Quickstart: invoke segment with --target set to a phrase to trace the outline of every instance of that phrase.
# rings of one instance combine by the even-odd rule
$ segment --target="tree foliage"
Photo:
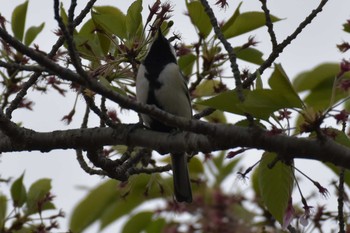
[[[219,24],[208,1],[186,1],[187,14],[197,35],[194,43],[181,41],[172,28],[177,24],[171,20],[172,3],[156,1],[147,8],[143,7],[142,0],[132,1],[126,13],[113,6],[96,5],[94,0],[88,1],[80,13],[76,12],[77,1],[73,0],[68,8],[54,0],[54,16],[58,24],[57,41],[50,51],[43,51],[34,42],[46,23],[26,28],[28,0],[14,8],[10,22],[0,15],[0,36],[1,40],[0,71],[2,88],[0,122],[0,152],[29,151],[36,150],[47,152],[56,149],[74,149],[81,166],[88,174],[111,177],[93,190],[77,205],[70,220],[70,232],[82,232],[94,223],[99,222],[101,231],[124,216],[128,216],[122,232],[278,232],[284,230],[295,232],[307,225],[322,232],[322,222],[335,218],[339,224],[331,228],[344,232],[347,221],[343,208],[346,197],[343,184],[350,184],[344,173],[350,168],[350,146],[347,130],[349,105],[350,61],[345,60],[320,65],[291,78],[276,60],[284,50],[318,15],[328,1],[321,0],[314,10],[284,39],[279,42],[276,38],[274,25],[284,17],[271,14],[266,0],[261,0],[261,11],[241,12],[241,2],[229,18]],[[154,107],[136,102],[134,89],[137,70],[155,33],[159,27],[173,40],[177,41],[175,47],[180,68],[188,81],[194,112],[194,119],[188,120],[173,116]],[[0,193],[0,232],[48,232],[57,226],[54,220],[63,216],[62,212],[50,216],[53,206],[50,179],[41,179],[32,184],[28,190],[23,184],[24,174],[11,183],[9,198]],[[40,132],[22,126],[11,120],[13,112],[24,108],[34,110],[28,92],[30,88],[38,92],[58,91],[62,96],[71,91],[85,100],[86,110],[79,129]],[[335,213],[327,212],[324,206],[315,207],[316,215],[311,215],[312,207],[308,205],[309,196],[305,197],[300,189],[296,173],[309,180],[322,195],[327,196],[328,190],[294,166],[294,160],[299,158],[321,161],[339,176],[339,211]],[[172,199],[171,178],[162,174],[172,169],[167,158],[158,158],[152,150],[162,154],[185,152],[193,155],[189,162],[195,200],[190,205],[179,204]],[[251,149],[263,149],[260,161],[238,174],[244,180],[252,171],[251,180],[254,198],[250,198],[238,191],[234,193],[225,191],[221,184],[231,178],[241,159]],[[169,134],[151,131],[139,125],[127,125],[118,115],[122,111],[147,114],[181,130],[181,133]],[[231,42],[235,37],[252,32],[259,28],[266,28],[271,41],[271,51],[264,55],[254,37],[250,36],[246,43],[232,47]],[[138,208],[145,202],[151,202],[163,200],[161,207],[151,211]],[[101,121],[100,125],[89,126],[91,114],[97,115]],[[75,107],[62,120],[69,124],[76,114]],[[119,112],[106,109],[106,101],[121,107]],[[347,41],[337,45],[341,52],[347,52],[350,47]],[[228,2],[218,0],[215,7],[229,7]],[[255,70],[242,68],[241,61],[250,63]],[[292,198],[293,188],[299,192],[298,202]],[[350,33],[349,19],[344,25],[344,33]],[[174,218],[174,214],[184,215],[183,219]],[[40,222],[31,216],[38,214]],[[13,211],[8,211],[11,203]],[[269,67],[273,72],[266,72]]]

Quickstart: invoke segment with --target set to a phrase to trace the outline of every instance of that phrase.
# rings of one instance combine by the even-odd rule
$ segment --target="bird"
[[[177,116],[184,117],[188,119],[192,119],[192,110],[187,83],[177,63],[176,54],[174,48],[164,36],[160,28],[153,41],[148,47],[148,51],[144,59],[139,66],[136,78],[136,98],[138,102],[150,105],[154,105],[160,109]],[[175,199],[179,202],[183,202],[192,203],[192,192],[188,168],[187,153],[175,153],[171,154],[173,177]],[[141,113],[141,117],[145,125],[152,130],[171,133],[178,129],[167,125],[152,117]]]

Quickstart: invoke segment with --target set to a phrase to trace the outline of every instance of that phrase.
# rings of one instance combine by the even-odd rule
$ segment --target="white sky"
[[[75,152],[71,150],[55,151],[44,154],[38,152],[6,153],[1,156],[0,171],[1,178],[12,177],[18,177],[24,170],[26,174],[25,181],[27,185],[40,178],[47,177],[52,178],[53,192],[57,197],[55,201],[56,206],[69,214],[77,202],[85,196],[86,192],[78,189],[77,186],[93,187],[101,182],[101,177],[87,175],[79,166],[75,158]],[[330,0],[324,10],[284,52],[278,59],[277,63],[282,63],[288,75],[293,77],[300,72],[311,68],[323,62],[329,61],[338,62],[343,58],[349,58],[349,54],[340,54],[335,46],[344,40],[350,42],[350,35],[342,31],[342,25],[350,16],[350,0]],[[30,93],[29,98],[35,101],[35,111],[31,112],[24,110],[14,112],[14,120],[23,122],[24,126],[39,131],[60,130],[79,127],[84,107],[81,101],[73,123],[68,127],[59,120],[70,111],[75,97],[64,98],[56,93],[45,95]],[[319,0],[269,0],[268,2],[271,13],[286,20],[274,24],[278,41],[284,39],[286,35],[290,34],[295,28],[319,2]],[[39,25],[43,20],[46,24],[44,29],[35,42],[42,49],[48,51],[57,38],[52,32],[58,27],[53,18],[53,1],[31,0],[29,4],[29,10],[27,16],[27,26]],[[177,1],[173,14],[175,23],[173,28],[182,34],[183,40],[188,43],[193,41],[194,31],[187,18],[183,16],[185,9],[184,1]],[[330,173],[326,169],[321,169],[318,162],[299,160],[296,164],[301,169],[305,171],[324,185],[328,185]],[[270,41],[266,33],[266,29],[264,28],[242,36],[232,41],[233,46],[240,45],[245,42],[249,35],[256,35],[257,40],[262,42],[257,46],[266,56],[270,50]],[[16,0],[1,0],[0,12],[7,20],[11,20],[11,13],[15,6],[23,2]],[[112,5],[118,7],[126,12],[127,7],[132,1],[99,0],[97,5]],[[240,12],[256,10],[260,10],[259,0],[244,1]],[[228,1],[231,7],[226,10],[215,10],[222,20],[232,13],[239,1]],[[259,154],[246,152],[245,161],[250,165],[259,158]],[[61,222],[61,231],[65,230],[69,215],[66,220]],[[124,117],[132,122],[137,120],[126,113]],[[78,1],[78,13],[83,5],[86,1]],[[144,10],[147,15],[147,6],[151,1],[144,1]],[[117,232],[114,226],[103,232]],[[68,8],[69,0],[63,0],[64,5]],[[325,200],[334,203],[335,197]],[[97,232],[94,227],[88,232]],[[1,189],[6,188],[1,183]],[[244,184],[242,188],[248,188]],[[317,203],[309,203],[313,206]],[[211,4],[216,1],[210,0]]]

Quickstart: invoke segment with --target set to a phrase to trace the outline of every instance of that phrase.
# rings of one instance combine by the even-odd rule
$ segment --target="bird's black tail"
[[[186,153],[182,153],[178,154],[173,154],[171,155],[172,161],[173,179],[174,185],[174,189],[176,200],[179,202],[188,202],[188,203],[192,202],[192,193],[189,174],[188,170],[187,161],[187,157]]]

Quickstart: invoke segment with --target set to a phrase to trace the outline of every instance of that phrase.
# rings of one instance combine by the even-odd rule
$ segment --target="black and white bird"
[[[163,35],[159,28],[158,33],[153,42],[149,47],[148,53],[139,68],[136,81],[136,88],[137,100],[142,103],[153,105],[161,109],[174,115],[192,119],[192,110],[186,82],[177,64],[176,55],[174,49],[167,39]],[[192,193],[187,163],[187,153],[171,154],[175,197],[178,202],[192,202]],[[156,119],[142,113],[142,118],[146,126],[153,130],[164,132],[169,132],[175,129],[166,125]]]

